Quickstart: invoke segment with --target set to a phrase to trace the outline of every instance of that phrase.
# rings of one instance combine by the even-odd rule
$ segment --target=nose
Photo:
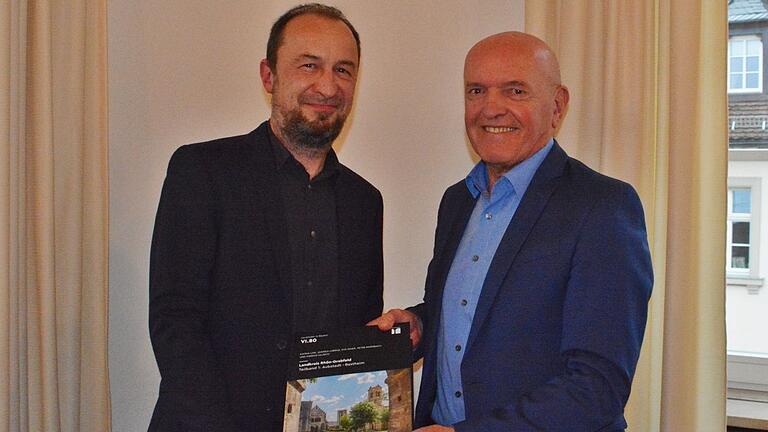
[[[495,118],[506,114],[506,108],[502,100],[503,96],[500,92],[495,89],[490,89],[487,93],[485,98],[484,98],[481,112],[483,116],[489,119]]]
[[[338,82],[333,70],[325,69],[318,77],[313,87],[314,87],[315,91],[325,97],[329,97],[334,96],[338,92],[339,88]]]

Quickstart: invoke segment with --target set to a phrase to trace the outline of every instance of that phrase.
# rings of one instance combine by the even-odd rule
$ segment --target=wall
[[[168,158],[174,149],[182,144],[249,132],[268,116],[268,102],[258,79],[258,63],[264,54],[269,27],[277,17],[297,1],[210,0],[112,0],[109,10],[110,172],[110,372],[114,431],[145,431],[155,400],[159,378],[148,337],[147,322],[148,253],[153,221]],[[362,36],[362,63],[354,112],[337,148],[342,161],[379,187],[385,200],[385,308],[405,306],[419,302],[431,248],[437,205],[445,187],[463,177],[473,164],[463,131],[462,70],[464,54],[474,42],[489,34],[523,27],[523,0],[363,1],[348,0],[332,2],[346,13]]]

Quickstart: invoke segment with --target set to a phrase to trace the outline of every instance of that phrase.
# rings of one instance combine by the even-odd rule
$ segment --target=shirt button
[[[457,345],[456,344],[455,349],[458,353],[459,350],[460,352],[462,348],[461,349],[461,345]]]
[[[486,213],[485,215],[485,219],[487,220],[491,220],[492,218],[492,214],[490,213]]]
[[[474,255],[473,254],[472,259],[473,262],[477,262],[479,260],[479,256],[478,255]]]
[[[462,396],[462,392],[460,391],[456,391],[454,395],[456,396],[454,397],[460,398]]]
[[[307,286],[310,287],[314,284],[313,283],[310,279],[308,282],[307,280]]]
[[[468,301],[466,299],[462,299],[460,303],[462,306],[466,306],[468,303]]]
[[[308,184],[307,187],[308,190],[312,190],[313,188],[312,184]]]
[[[310,232],[310,236],[313,240],[314,239],[317,237],[317,234],[315,230],[311,230]]]

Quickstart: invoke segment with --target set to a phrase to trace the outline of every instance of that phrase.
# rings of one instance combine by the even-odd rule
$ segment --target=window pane
[[[731,226],[733,226],[732,237],[732,243],[737,244],[749,244],[750,230],[750,222],[736,222]]]
[[[740,188],[738,189],[733,189],[733,204],[732,213],[751,213],[751,196],[750,189],[746,188]]]
[[[757,56],[761,55],[762,47],[762,42],[758,40],[750,40],[748,41],[747,42],[747,55],[752,56]]]
[[[743,88],[743,78],[742,74],[731,74],[730,77],[730,83],[729,88],[732,89],[739,89]]]
[[[743,56],[745,55],[745,51],[744,42],[743,40],[736,40],[730,42],[731,54],[733,56]]]
[[[732,73],[737,72],[743,72],[743,68],[744,58],[742,57],[731,57],[730,60],[730,70]]]
[[[755,89],[759,88],[759,75],[756,73],[748,73],[746,77],[746,84],[745,88]]]
[[[732,249],[732,254],[731,267],[734,268],[749,269],[749,247],[741,246],[733,246]]]
[[[759,65],[760,59],[757,57],[746,57],[746,70],[749,72],[755,72],[759,71]]]

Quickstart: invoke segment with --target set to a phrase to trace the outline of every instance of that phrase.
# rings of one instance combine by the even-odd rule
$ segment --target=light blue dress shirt
[[[486,166],[482,161],[473,168],[466,179],[466,184],[476,203],[461,240],[447,277],[443,297],[440,327],[438,331],[437,360],[437,372],[438,376],[436,400],[431,415],[437,424],[451,425],[466,419],[460,368],[478,300],[488,271],[496,250],[526,191],[535,173],[553,146],[553,140],[529,158],[514,167],[497,180],[490,194],[488,190],[488,176]]]

